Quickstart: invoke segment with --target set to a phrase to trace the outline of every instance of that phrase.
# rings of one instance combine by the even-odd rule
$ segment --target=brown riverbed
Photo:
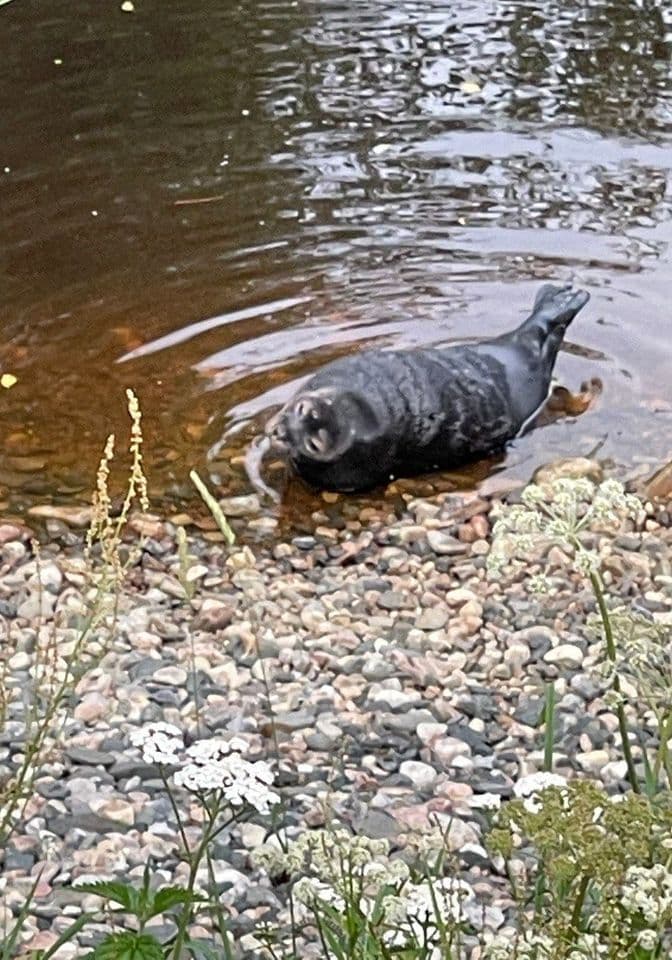
[[[12,512],[45,500],[72,503],[86,498],[105,435],[125,429],[124,387],[134,387],[145,411],[147,467],[155,495],[182,504],[192,496],[187,477],[194,465],[224,494],[250,490],[236,455],[301,377],[327,360],[368,344],[410,346],[498,334],[522,319],[540,281],[570,279],[590,290],[593,299],[576,321],[557,367],[558,378],[571,389],[597,376],[604,393],[584,416],[564,419],[517,442],[504,462],[447,480],[469,486],[495,468],[499,478],[528,477],[539,461],[597,451],[628,477],[648,471],[672,456],[672,83],[672,17],[649,0],[589,3],[386,0],[208,3],[203,0],[135,1],[126,12],[118,1],[15,0],[0,7],[0,271],[0,372],[17,378],[0,392],[0,499]]]

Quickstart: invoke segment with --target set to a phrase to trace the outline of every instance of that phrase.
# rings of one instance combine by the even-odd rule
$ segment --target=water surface
[[[672,8],[647,0],[490,2],[486,0],[284,0],[212,4],[205,0],[137,1],[131,13],[115,2],[16,0],[0,9],[0,272],[0,371],[18,377],[15,386],[0,390],[0,497],[13,511],[47,499],[70,503],[86,497],[106,434],[125,431],[124,388],[136,389],[145,414],[147,467],[155,495],[180,503],[192,496],[186,476],[195,465],[224,493],[250,490],[238,456],[272,410],[320,363],[367,345],[410,347],[500,334],[522,319],[540,282],[573,280],[593,297],[573,326],[557,366],[557,377],[572,390],[594,376],[603,380],[604,393],[588,414],[556,423],[517,442],[497,469],[525,479],[542,460],[598,452],[631,477],[672,457],[672,83]]]

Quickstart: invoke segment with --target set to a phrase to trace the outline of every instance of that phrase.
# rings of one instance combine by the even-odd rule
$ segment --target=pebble
[[[434,784],[438,776],[437,772],[431,765],[418,761],[409,760],[401,763],[399,770],[402,776],[407,779],[421,792],[429,790]]]
[[[443,628],[448,621],[448,611],[443,607],[435,606],[424,610],[416,620],[416,628],[428,631],[437,630]]]
[[[5,852],[5,872],[12,874],[6,896],[16,912],[39,865],[45,864],[42,893],[22,945],[43,949],[80,913],[83,898],[67,888],[72,878],[84,873],[140,882],[145,862],[151,858],[158,883],[184,882],[176,820],[155,767],[145,764],[128,737],[133,728],[158,719],[179,725],[189,743],[203,736],[244,736],[253,758],[271,758],[290,836],[333,817],[356,832],[397,841],[401,831],[438,822],[448,831],[448,846],[486,896],[486,925],[501,928],[511,913],[493,876],[483,829],[488,815],[470,805],[472,796],[490,792],[507,799],[519,774],[539,770],[543,762],[539,722],[544,703],[544,683],[552,676],[556,691],[555,764],[560,771],[601,781],[614,792],[625,790],[626,769],[620,755],[617,719],[602,701],[604,690],[588,670],[596,651],[584,625],[591,603],[558,547],[547,553],[560,592],[548,601],[529,596],[522,581],[498,583],[485,577],[484,558],[490,549],[488,503],[463,494],[428,491],[429,499],[409,498],[401,486],[393,501],[361,508],[350,497],[323,498],[318,510],[303,509],[301,534],[287,542],[258,543],[262,531],[243,523],[241,536],[255,543],[228,545],[190,533],[194,591],[187,604],[177,577],[178,563],[171,522],[144,517],[128,527],[150,537],[143,559],[130,570],[131,591],[120,594],[117,629],[101,660],[83,667],[63,734],[64,752],[46,764],[27,809],[28,821]],[[27,531],[0,524],[0,612],[9,620],[9,717],[0,733],[0,779],[11,773],[22,750],[22,688],[37,648],[40,612],[65,611],[52,625],[62,653],[67,657],[88,582],[74,534],[59,524],[51,535],[68,536],[67,557],[47,542],[41,562],[46,607],[39,611],[38,567],[26,544]],[[267,840],[268,820],[256,817],[218,836],[213,854],[217,884],[237,943],[256,941],[257,919],[282,909],[284,891],[251,866],[250,853]],[[623,581],[644,612],[665,619],[672,606],[669,530],[649,525],[643,536],[637,529],[595,543],[611,550],[607,573],[616,587]],[[222,502],[229,516],[265,518],[257,497],[228,497]],[[178,799],[190,841],[198,837],[197,805]],[[69,955],[83,956],[104,931],[95,925]],[[169,938],[171,924],[158,917],[152,928]]]
[[[593,777],[598,777],[600,773],[606,766],[609,762],[610,757],[608,750],[597,749],[581,753],[576,754],[576,760],[578,764],[584,772],[589,774]]]
[[[8,659],[8,666],[11,672],[28,670],[32,662],[30,655],[24,652],[18,652]]]
[[[577,669],[583,665],[585,655],[581,649],[573,644],[563,643],[549,650],[544,656],[544,661],[550,664],[556,665],[560,667]]]
[[[247,517],[259,513],[260,509],[260,502],[257,495],[253,494],[251,495],[230,497],[219,500],[219,504],[227,518]]]
[[[152,679],[157,683],[167,685],[173,687],[184,687],[188,679],[188,674],[186,670],[180,667],[174,666],[164,666],[153,672]]]
[[[457,759],[461,757],[470,757],[471,750],[468,744],[461,740],[454,737],[443,737],[432,742],[432,750],[438,761],[446,768],[454,764]]]
[[[88,723],[98,720],[106,716],[110,708],[110,700],[105,696],[95,691],[84,696],[79,704],[74,708],[73,714],[76,719]]]
[[[455,537],[440,530],[432,530],[427,531],[427,540],[430,547],[436,554],[450,556],[459,556],[465,554],[468,549],[468,545]]]

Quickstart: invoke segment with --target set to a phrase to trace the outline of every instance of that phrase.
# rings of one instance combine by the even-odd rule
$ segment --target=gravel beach
[[[188,738],[235,733],[248,740],[252,756],[271,760],[290,830],[323,825],[328,814],[362,834],[390,839],[440,818],[466,878],[490,900],[488,923],[494,929],[505,929],[510,901],[481,841],[486,822],[477,798],[484,793],[510,797],[515,777],[541,769],[543,745],[539,724],[546,682],[554,681],[557,697],[556,771],[601,780],[611,793],[626,789],[616,716],[605,704],[586,621],[594,600],[562,551],[553,546],[542,563],[559,591],[541,599],[528,593],[522,573],[499,583],[486,575],[493,514],[500,502],[470,493],[443,493],[431,498],[410,500],[401,518],[370,508],[337,529],[315,523],[314,532],[278,542],[229,547],[189,528],[191,600],[180,582],[175,521],[139,515],[130,523],[129,537],[144,536],[142,555],[130,571],[111,637],[98,663],[82,672],[65,726],[53,729],[53,751],[3,857],[0,885],[0,926],[12,923],[37,879],[35,911],[24,926],[23,951],[48,948],[83,909],[99,909],[100,900],[72,889],[71,882],[84,875],[140,880],[147,861],[166,882],[176,880],[178,836],[175,818],[155,769],[142,762],[128,735],[143,723],[160,719],[179,726]],[[87,584],[81,534],[54,520],[37,563],[27,527],[0,522],[0,612],[5,630],[7,722],[0,734],[0,782],[6,779],[22,759],[22,720],[35,675],[35,652],[45,631],[54,636],[60,658],[67,658]],[[609,590],[658,620],[672,623],[671,521],[668,512],[649,504],[643,525],[613,538],[595,536]],[[283,910],[283,890],[250,860],[267,833],[262,818],[221,835],[214,852],[214,871],[239,955],[255,956],[257,924]],[[77,957],[109,928],[101,912],[78,939],[58,950],[58,960]],[[171,926],[161,917],[148,927],[160,938],[171,936]],[[540,557],[531,559],[524,576],[542,570]],[[245,512],[245,503],[227,504],[231,515]]]

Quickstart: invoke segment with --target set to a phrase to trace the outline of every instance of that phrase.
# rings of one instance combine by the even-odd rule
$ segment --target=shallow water
[[[593,296],[574,324],[555,372],[570,390],[598,376],[604,393],[586,415],[558,422],[515,442],[496,478],[529,477],[536,464],[554,457],[598,452],[631,477],[672,457],[672,84],[672,7],[646,0],[609,2],[390,0],[286,0],[212,4],[204,0],[136,1],[133,13],[112,2],[16,0],[0,8],[0,158],[1,372],[14,374],[17,384],[0,391],[0,497],[13,511],[47,499],[66,502],[86,498],[106,434],[125,431],[124,387],[135,387],[145,414],[147,467],[155,494],[179,502],[192,496],[187,477],[192,466],[209,475],[221,493],[249,491],[239,456],[246,443],[304,376],[325,361],[366,345],[414,346],[499,334],[520,321],[542,280],[574,280]],[[468,485],[489,471],[482,466],[451,480]]]

